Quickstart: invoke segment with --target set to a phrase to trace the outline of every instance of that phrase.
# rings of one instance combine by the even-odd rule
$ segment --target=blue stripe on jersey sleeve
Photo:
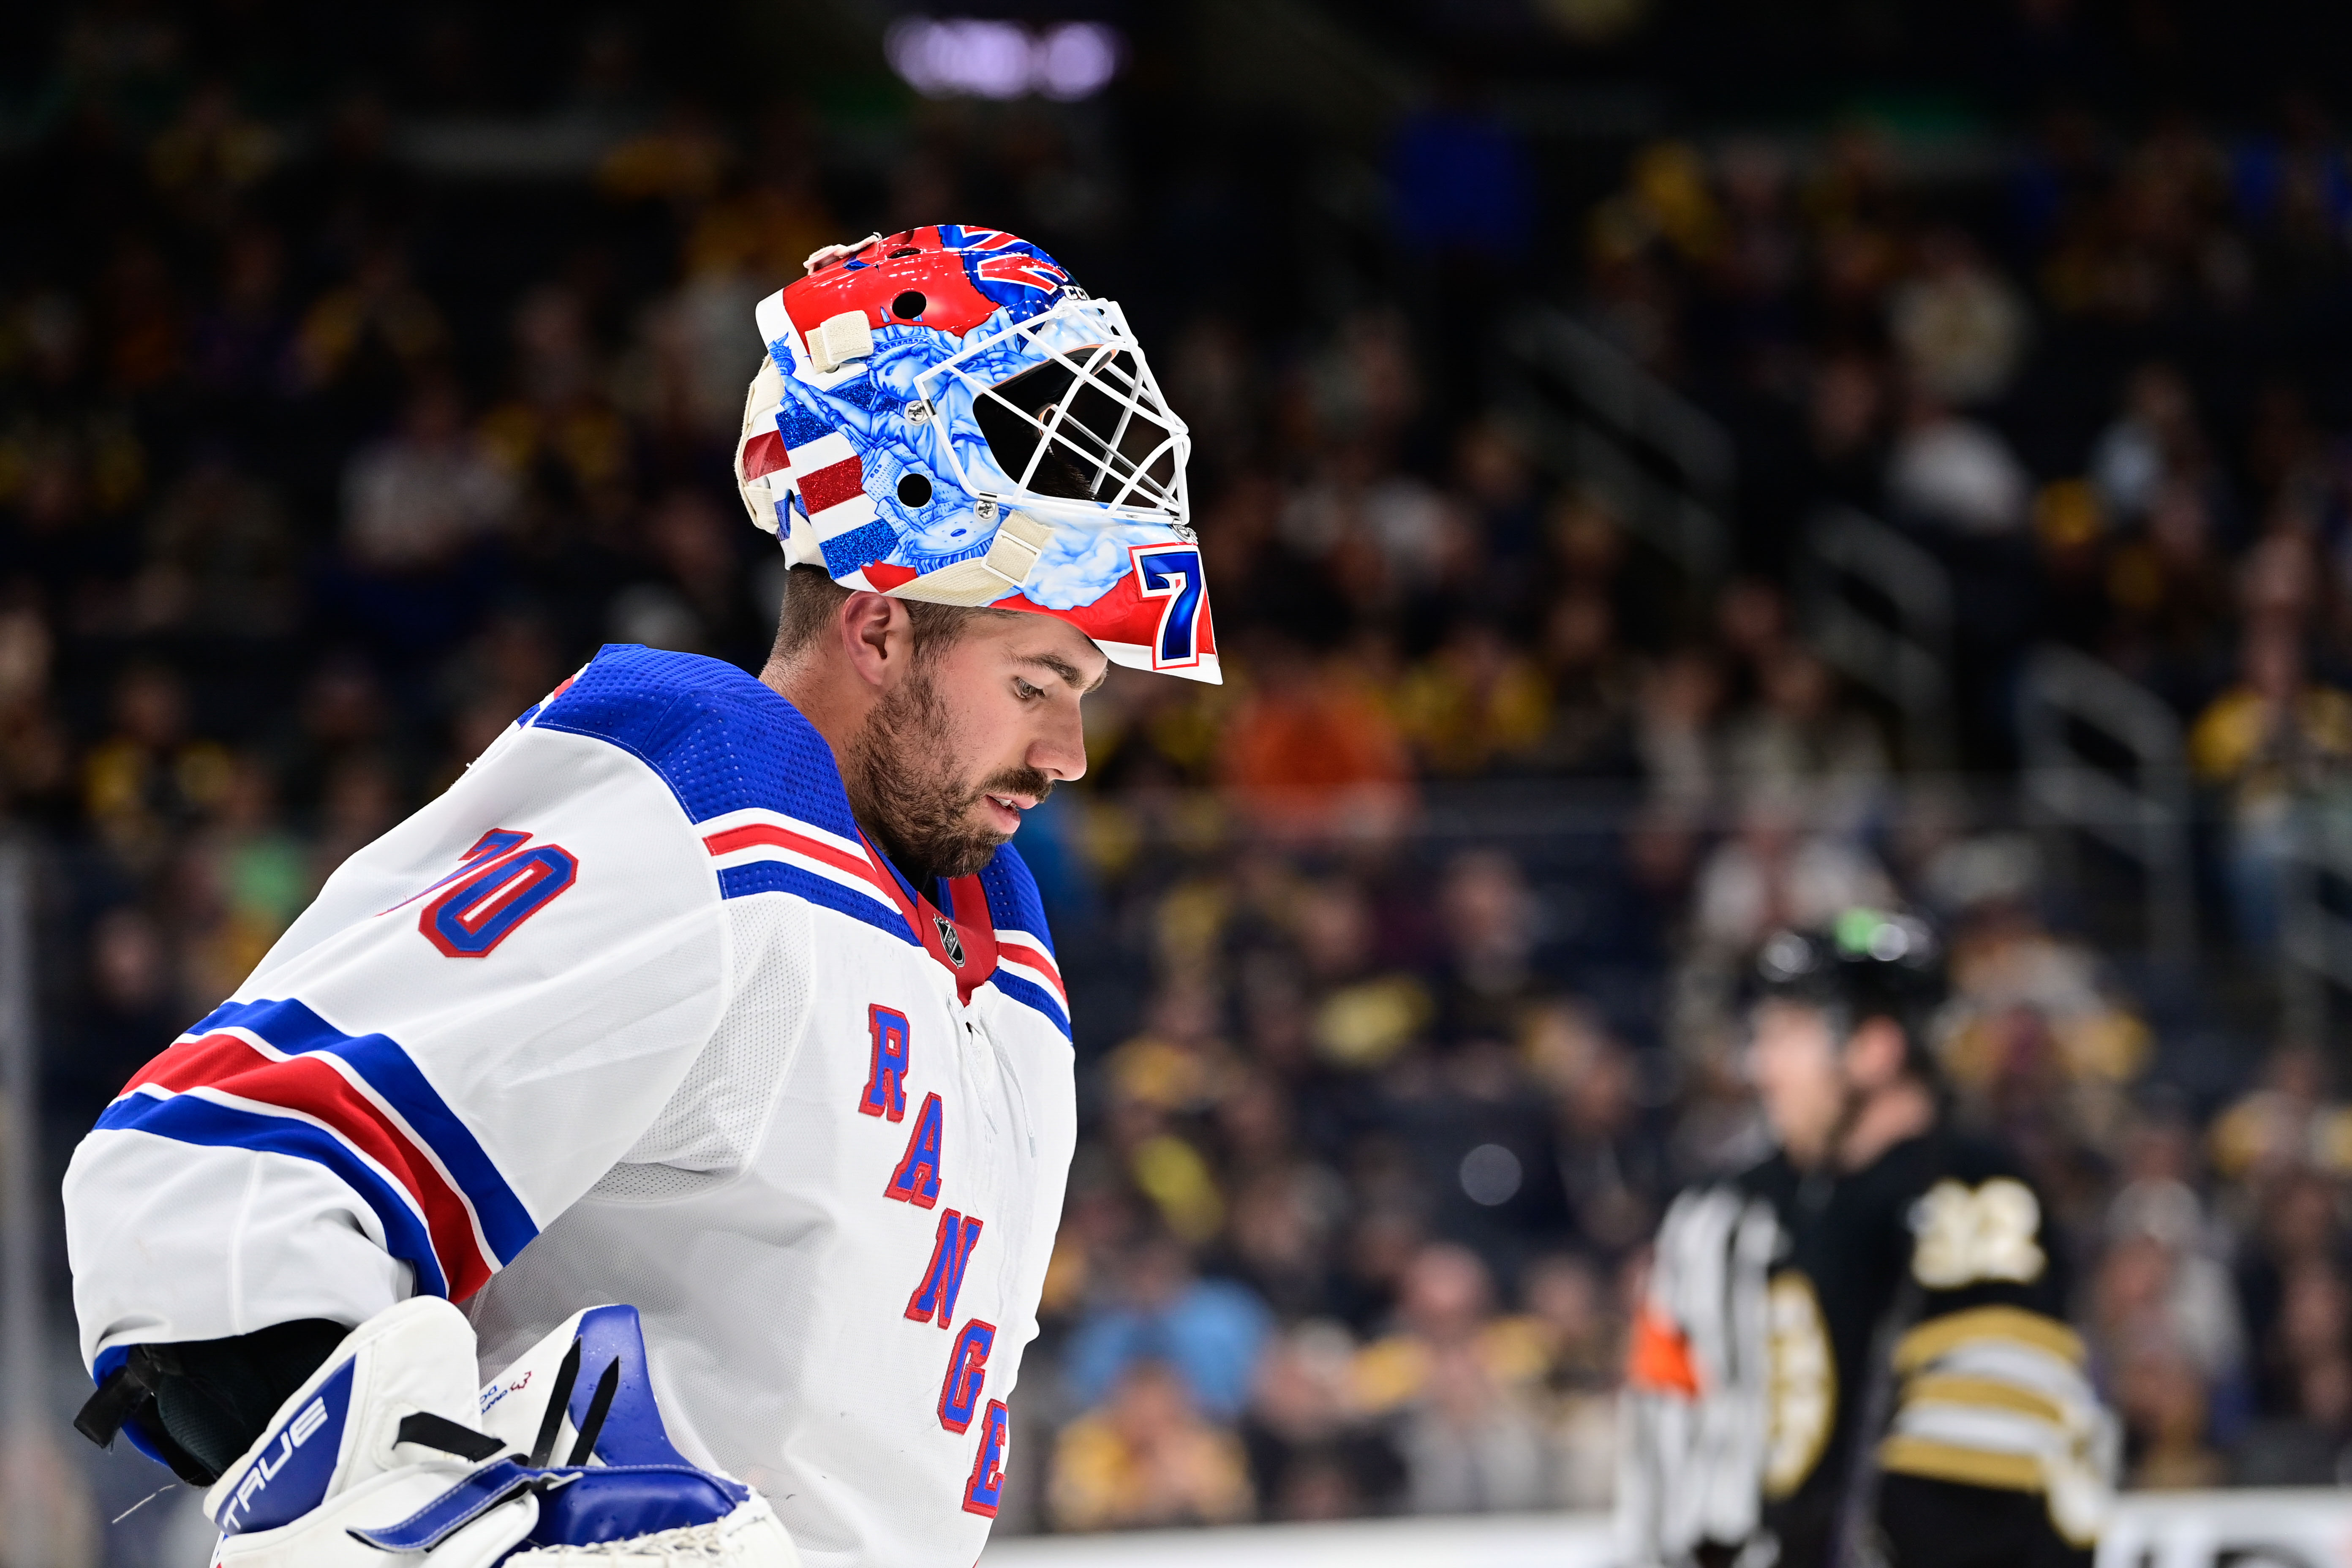
[[[665,781],[694,823],[754,806],[771,810],[854,840],[858,835],[829,745],[786,700],[753,678],[719,660],[625,645],[607,645],[532,726],[601,739],[637,755]]]
[[[336,1030],[299,1000],[261,1000],[225,1004],[190,1031],[195,1035],[230,1026],[247,1029],[277,1049],[291,1055],[324,1051],[348,1061],[418,1136],[446,1170],[473,1209],[483,1234],[502,1265],[511,1262],[538,1233],[535,1223],[486,1151],[397,1043],[382,1033],[353,1037]]]
[[[990,977],[988,984],[995,987],[1010,999],[1033,1008],[1045,1016],[1067,1039],[1071,1037],[1071,1025],[1057,998],[1046,988],[1000,967]]]
[[[878,901],[874,896],[850,889],[801,867],[780,861],[752,861],[719,870],[722,897],[734,898],[770,892],[787,893],[869,924],[911,946],[920,947],[902,913]]]
[[[97,1120],[96,1130],[140,1131],[187,1143],[286,1154],[311,1161],[332,1173],[365,1202],[377,1217],[384,1233],[386,1252],[415,1268],[419,1289],[446,1298],[448,1289],[422,1216],[407,1202],[403,1193],[331,1133],[308,1121],[289,1115],[270,1115],[223,1105],[189,1092],[163,1100],[134,1091],[115,1101]]]

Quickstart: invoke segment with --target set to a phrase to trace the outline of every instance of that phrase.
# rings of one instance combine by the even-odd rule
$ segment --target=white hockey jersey
[[[486,1376],[583,1306],[627,1301],[642,1311],[656,1388],[680,1448],[767,1493],[810,1564],[971,1564],[982,1548],[1007,1464],[1005,1408],[1034,1319],[1076,1131],[1066,1007],[1034,880],[1010,847],[933,906],[863,839],[824,741],[772,689],[716,660],[612,647],[499,739],[448,792],[345,863],[235,995],[140,1072],[76,1152],[66,1182],[69,1247],[84,1354],[100,1378],[137,1342],[217,1338],[310,1316],[356,1323],[420,1290],[462,1301],[478,1327]]]

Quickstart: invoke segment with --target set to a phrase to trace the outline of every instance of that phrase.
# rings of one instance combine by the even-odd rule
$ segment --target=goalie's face
[[[1109,662],[1087,637],[1066,623],[1039,616],[976,612],[951,640],[901,665],[871,710],[847,759],[846,782],[859,817],[870,825],[906,869],[955,878],[978,872],[1057,783],[1082,776],[1086,767],[1080,700],[1102,682]]]
[[[1747,1068],[1767,1121],[1780,1144],[1801,1167],[1818,1163],[1825,1155],[1845,1115],[1852,1089],[1829,1018],[1820,1008],[1777,997],[1759,1004],[1752,1015]]]

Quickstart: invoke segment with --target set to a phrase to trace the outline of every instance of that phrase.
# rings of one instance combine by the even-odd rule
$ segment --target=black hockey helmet
[[[1870,908],[1851,908],[1821,928],[1808,931],[1783,929],[1768,937],[1759,949],[1753,979],[1752,1000],[1779,998],[1818,1007],[1832,1016],[1833,1030],[1842,1038],[1869,1017],[1888,1016],[1904,1029],[1914,1070],[1933,1072],[1928,1028],[1946,994],[1942,947],[1926,923],[1913,917]]]

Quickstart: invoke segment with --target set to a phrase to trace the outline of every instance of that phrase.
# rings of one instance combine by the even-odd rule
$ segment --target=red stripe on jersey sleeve
[[[487,1283],[493,1270],[482,1255],[467,1203],[435,1164],[394,1121],[325,1060],[302,1054],[274,1061],[235,1035],[216,1034],[173,1047],[137,1072],[125,1092],[147,1084],[178,1092],[202,1088],[314,1118],[375,1163],[405,1190],[421,1211],[453,1300],[463,1301]]]
[[[866,856],[855,855],[823,841],[770,823],[754,823],[707,836],[704,841],[709,853],[715,858],[753,847],[781,847],[859,878],[897,902],[896,889]]]

